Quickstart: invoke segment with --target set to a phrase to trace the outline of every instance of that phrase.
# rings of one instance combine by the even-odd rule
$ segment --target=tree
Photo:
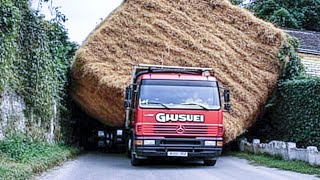
[[[281,27],[290,28],[311,30],[320,31],[320,0],[280,0],[282,1],[276,0],[256,0],[247,5],[248,9],[255,13],[255,15],[261,18],[269,21]],[[238,2],[240,0],[234,0]]]
[[[231,3],[235,5],[239,5],[243,3],[244,0],[230,0]]]

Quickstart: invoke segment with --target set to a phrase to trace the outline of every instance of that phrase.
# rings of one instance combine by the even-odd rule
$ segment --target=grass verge
[[[312,166],[305,162],[299,161],[286,161],[281,158],[282,157],[273,156],[265,154],[252,154],[241,152],[233,152],[227,154],[230,155],[249,160],[251,164],[261,165],[273,168],[277,168],[279,169],[291,171],[306,174],[316,175],[319,176],[320,174],[320,167],[314,166]]]
[[[69,158],[73,157],[79,153],[78,149],[74,147],[70,147],[58,144],[52,144],[45,142],[37,141],[27,138],[23,136],[16,135],[8,138],[6,140],[0,141],[0,179],[31,179],[33,175],[37,174],[46,170],[61,163]]]

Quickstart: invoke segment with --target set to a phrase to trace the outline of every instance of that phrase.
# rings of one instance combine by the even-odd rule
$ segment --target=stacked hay
[[[217,78],[232,90],[232,110],[231,114],[225,113],[225,124],[227,140],[232,140],[242,133],[255,121],[267,99],[275,87],[281,71],[281,66],[277,56],[284,38],[283,32],[270,24],[256,18],[248,12],[230,4],[227,0],[127,0],[90,35],[77,53],[73,68],[73,87],[72,94],[74,98],[87,113],[106,124],[113,126],[120,126],[124,125],[123,90],[130,80],[131,67],[139,63],[150,64],[158,64],[173,65],[214,68]]]

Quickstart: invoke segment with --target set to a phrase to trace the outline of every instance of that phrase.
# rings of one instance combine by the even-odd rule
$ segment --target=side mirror
[[[131,106],[132,93],[132,89],[131,86],[127,86],[129,87],[126,87],[124,101],[124,107],[127,108]]]
[[[125,100],[124,103],[124,107],[125,109],[130,107],[131,105],[131,103],[129,101]]]
[[[230,90],[226,89],[224,91],[224,100],[225,102],[224,107],[225,111],[229,112],[231,107],[229,103],[230,101]]]

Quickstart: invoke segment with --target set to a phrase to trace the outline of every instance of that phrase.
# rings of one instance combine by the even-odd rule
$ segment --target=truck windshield
[[[140,91],[139,103],[140,107],[145,108],[154,108],[177,109],[197,109],[216,110],[220,109],[220,102],[219,93],[218,89],[217,82],[208,81],[172,80],[143,80],[141,84]]]

